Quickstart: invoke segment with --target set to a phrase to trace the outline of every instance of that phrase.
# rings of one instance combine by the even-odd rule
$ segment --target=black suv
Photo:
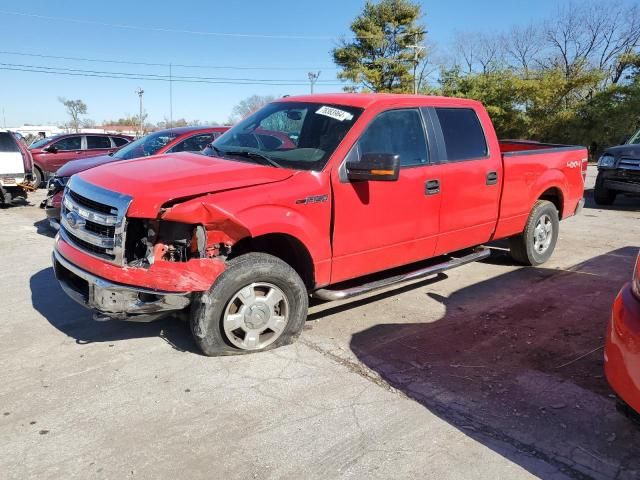
[[[630,139],[626,144],[610,148],[605,151],[598,161],[598,173],[594,193],[595,203],[599,205],[612,205],[618,193],[622,193],[640,196],[640,129]]]

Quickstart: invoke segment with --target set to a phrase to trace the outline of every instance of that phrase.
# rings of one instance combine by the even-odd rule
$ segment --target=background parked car
[[[228,127],[202,127],[182,127],[163,130],[151,133],[129,144],[112,154],[70,161],[60,168],[48,183],[48,195],[42,207],[46,208],[46,213],[52,227],[57,228],[60,215],[60,205],[64,188],[68,180],[72,175],[103,164],[153,155],[189,151],[201,151],[215,139],[230,128]]]
[[[623,145],[612,147],[604,151],[598,162],[598,175],[595,186],[594,199],[597,205],[609,205],[613,204],[618,194],[635,195],[640,195],[640,129]]]
[[[72,133],[74,134],[63,134],[46,138],[36,142],[29,147],[33,158],[34,166],[34,177],[36,185],[40,185],[47,177],[68,162],[72,160],[111,153],[130,142],[134,138],[126,135],[86,134]]]
[[[639,254],[631,282],[625,285],[615,299],[606,338],[604,361],[606,377],[609,383],[618,396],[620,409],[640,422],[640,256]]]
[[[0,205],[7,204],[17,197],[26,197],[27,193],[27,188],[26,184],[31,180],[32,164],[32,159],[30,154],[19,135],[9,131],[0,131]]]

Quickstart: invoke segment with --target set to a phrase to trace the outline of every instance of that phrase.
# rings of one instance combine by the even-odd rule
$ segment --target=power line
[[[27,68],[55,71],[59,71],[79,73],[120,76],[126,78],[130,76],[135,76],[137,80],[138,78],[154,80],[159,79],[168,81],[183,80],[189,81],[194,80],[234,81],[235,82],[262,82],[266,84],[282,82],[290,82],[298,84],[306,84],[305,80],[285,79],[240,78],[228,77],[183,76],[156,74],[150,74],[135,72],[121,72],[94,70],[78,69],[63,67],[52,67],[33,65],[6,63],[0,62],[0,66]],[[325,84],[343,84],[335,81],[325,80]]]
[[[123,64],[164,67],[168,67],[169,63],[161,63],[121,60],[89,58],[85,57],[63,56],[39,54],[23,52],[0,50],[0,54],[24,56],[64,60],[89,62]],[[172,67],[207,69],[224,69],[247,70],[302,70],[307,71],[318,67],[307,67],[257,66],[242,66],[195,64],[180,64],[172,63]],[[333,69],[337,70],[338,68],[334,66],[330,67],[321,67],[324,69]]]
[[[266,34],[252,33],[222,32],[218,32],[176,29],[164,27],[153,27],[128,24],[112,23],[102,22],[91,20],[63,17],[50,16],[23,12],[19,12],[0,10],[2,14],[47,20],[59,21],[98,26],[165,33],[193,34],[194,35],[239,38],[273,39],[284,40],[337,40],[341,38],[366,39],[373,39],[385,37],[382,35],[341,35],[325,36],[303,35]],[[399,37],[407,35],[413,36],[415,33],[399,33],[394,36]]]
[[[21,67],[8,66],[0,63],[0,70],[39,73],[80,77],[107,78],[116,79],[157,81],[170,82],[169,78],[165,76],[161,77],[139,76],[132,74],[93,73],[69,71],[60,71],[50,67],[29,66]],[[290,82],[268,83],[261,81],[211,80],[203,78],[193,77],[190,79],[182,78],[177,80],[174,76],[172,82],[189,83],[220,84],[239,85],[287,86],[297,86],[306,85],[308,82]],[[346,84],[340,83],[323,85],[338,85],[343,86]]]

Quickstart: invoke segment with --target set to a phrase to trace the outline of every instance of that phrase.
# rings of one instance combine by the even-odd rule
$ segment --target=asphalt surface
[[[88,312],[68,299],[57,285],[50,266],[52,235],[37,204],[44,195],[43,189],[29,198],[31,203],[0,210],[0,247],[3,255],[0,272],[0,301],[5,313],[0,331],[0,478],[231,478],[556,478],[632,479],[640,477],[640,428],[615,410],[615,400],[601,372],[603,336],[614,296],[631,275],[634,258],[640,246],[640,199],[623,199],[608,209],[595,208],[590,197],[582,216],[562,222],[559,242],[552,260],[540,268],[516,267],[498,244],[488,260],[451,271],[443,282],[408,285],[348,302],[314,305],[300,342],[272,352],[238,357],[208,358],[198,354],[186,324],[172,318],[149,324],[96,323]]]

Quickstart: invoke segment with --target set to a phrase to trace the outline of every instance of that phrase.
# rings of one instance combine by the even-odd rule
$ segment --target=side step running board
[[[359,285],[341,290],[319,289],[313,292],[312,297],[327,301],[333,301],[346,299],[399,283],[416,280],[432,276],[457,267],[486,258],[491,254],[490,249],[483,247],[478,247],[471,253],[462,257],[456,258],[452,258],[448,261],[413,271]]]

